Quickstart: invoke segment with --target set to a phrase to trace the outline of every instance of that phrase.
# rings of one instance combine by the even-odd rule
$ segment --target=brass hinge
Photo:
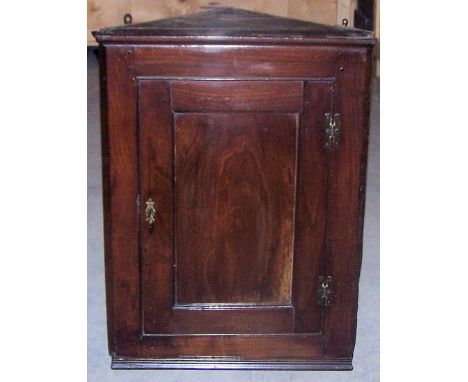
[[[327,149],[332,150],[340,147],[341,121],[341,115],[337,113],[333,114],[326,112],[324,120],[324,147]]]
[[[319,276],[318,283],[318,304],[321,306],[326,306],[324,307],[331,305],[333,297],[333,277],[331,276]]]

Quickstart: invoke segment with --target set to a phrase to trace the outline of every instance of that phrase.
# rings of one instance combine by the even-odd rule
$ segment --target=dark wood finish
[[[218,45],[188,46],[184,48],[182,56],[179,45],[161,45],[157,46],[134,46],[135,64],[133,69],[136,76],[142,77],[155,75],[166,78],[215,77],[242,79],[243,77],[260,79],[267,77],[296,78],[304,79],[317,78],[333,78],[335,74],[335,67],[339,51],[329,47],[319,46],[312,49],[302,46],[244,46]]]
[[[328,172],[327,159],[323,149],[323,133],[322,127],[324,113],[331,110],[333,87],[333,81],[313,82],[307,81],[304,87],[304,96],[305,102],[299,139],[298,156],[297,205],[295,222],[296,226],[295,235],[293,301],[295,308],[295,329],[299,332],[312,332],[321,330],[322,320],[321,309],[315,302],[318,276],[325,273],[324,265],[326,252],[326,247],[327,195],[327,176]]]
[[[145,216],[140,213],[141,272],[142,286],[141,297],[142,333],[154,331],[166,326],[173,306],[174,262],[173,246],[174,242],[174,224],[173,207],[174,203],[173,188],[173,142],[172,113],[170,107],[170,87],[168,83],[163,81],[141,81],[139,85],[139,133],[140,203],[144,206],[145,201],[151,196],[156,202],[157,214],[154,231],[150,233],[146,226]],[[143,312],[152,312],[151,317]]]
[[[293,304],[292,299],[292,278],[294,234],[299,123],[299,113],[259,112],[251,109],[264,109],[265,91],[269,94],[300,88],[302,101],[302,82],[270,81],[266,87],[263,81],[237,81],[234,88],[242,92],[249,85],[249,111],[232,113],[206,113],[181,112],[194,109],[186,100],[184,109],[174,99],[175,92],[186,95],[191,88],[199,95],[199,89],[212,88],[212,99],[220,105],[207,104],[207,109],[236,108],[241,103],[237,96],[220,97],[222,85],[230,86],[234,81],[169,81],[144,79],[139,82],[140,178],[143,201],[150,196],[159,201],[159,218],[155,225],[156,235],[148,231],[144,221],[140,233],[142,248],[142,297],[143,335],[181,333],[265,334],[282,333],[315,333],[320,330],[321,312],[302,295],[313,295],[314,283],[295,288]],[[318,264],[323,256],[322,245],[312,247],[314,255],[305,251],[297,254],[296,278],[305,280],[309,271],[318,275]],[[302,238],[305,245],[312,241],[320,242],[325,238],[308,233]],[[310,91],[315,94],[324,85],[317,83]],[[315,258],[318,262],[302,263],[301,258]],[[317,110],[326,111],[325,104],[316,103]],[[295,328],[295,321],[305,322],[309,325]],[[322,198],[318,204],[325,209],[326,198]],[[298,197],[301,201],[309,191],[304,190]],[[180,112],[171,114],[170,104]],[[316,222],[324,230],[325,220]],[[171,186],[176,197],[170,200]],[[273,103],[276,109],[280,110],[280,103]],[[318,164],[325,170],[325,160]],[[326,89],[330,92],[330,83],[325,83]],[[314,136],[321,141],[320,131]],[[285,110],[291,109],[287,101]]]
[[[370,97],[371,50],[364,50],[358,53],[343,55],[338,63],[339,67],[346,68],[346,72],[338,71],[336,78],[336,109],[341,111],[342,119],[342,143],[341,148],[330,153],[329,161],[329,196],[327,238],[327,272],[334,274],[336,292],[334,302],[329,313],[325,317],[324,332],[327,339],[324,348],[325,354],[339,357],[353,354],[356,332],[357,306],[362,245],[366,169],[367,157]]]
[[[188,335],[177,334],[165,336],[145,336],[136,343],[122,342],[121,354],[125,354],[125,356],[138,358],[145,357],[158,359],[183,357],[192,358],[201,358],[214,357],[218,359],[224,358],[224,361],[233,360],[228,358],[236,357],[236,360],[255,361],[267,362],[284,360],[287,362],[312,360],[321,357],[322,339],[320,335],[305,335],[301,334],[293,335],[254,335],[204,335],[200,334]]]
[[[241,11],[225,9],[168,21],[108,29],[94,34],[101,44],[102,121],[106,270],[109,348],[115,368],[219,368],[325,370],[350,370],[355,338],[358,288],[361,253],[368,124],[372,36],[366,32],[324,26]],[[341,113],[341,146],[333,151],[323,148],[325,113]],[[316,302],[319,275],[333,275],[334,291],[332,306],[322,307]],[[147,198],[155,200],[156,220],[150,228],[144,218]]]
[[[303,83],[299,81],[208,81],[177,81],[172,84],[172,109],[177,112],[230,112],[234,111],[281,112],[301,112],[303,103]]]
[[[99,55],[100,91],[101,113],[101,152],[103,196],[104,228],[105,273],[106,295],[107,330],[108,342],[108,347],[109,353],[112,353],[114,346],[114,330],[112,313],[113,311],[113,290],[112,263],[111,218],[110,191],[111,193],[109,178],[110,180],[110,170],[109,166],[110,162],[109,143],[108,129],[107,86],[106,52],[102,44],[98,49]]]
[[[170,323],[166,330],[170,333],[191,334],[195,333],[206,334],[218,333],[231,334],[270,334],[291,333],[294,329],[294,310],[292,306],[267,306],[263,307],[254,306],[238,307],[231,307],[224,309],[221,307],[211,310],[202,307],[198,309],[189,309],[192,307],[175,306]]]
[[[135,205],[137,198],[137,143],[135,139],[137,127],[136,120],[136,87],[128,69],[132,64],[132,57],[124,47],[104,47],[106,68],[105,75],[106,107],[107,125],[103,127],[103,145],[107,154],[104,158],[105,163],[103,175],[105,219],[106,249],[111,250],[106,255],[106,280],[110,293],[107,297],[108,305],[112,310],[108,314],[108,322],[113,331],[110,342],[114,344],[111,353],[118,353],[121,346],[128,341],[132,341],[140,326],[139,321],[139,300],[139,261],[137,220],[138,212]]]
[[[337,27],[270,15],[244,10],[220,7],[197,13],[192,15],[172,18],[125,26],[119,26],[92,33],[101,42],[126,43],[206,43],[249,43],[260,44],[264,43],[313,44],[368,45],[374,45],[373,34],[358,29]]]
[[[177,268],[177,303],[261,303],[286,304],[291,299],[295,170],[295,148],[298,123],[297,115],[269,113],[240,113],[236,115],[226,114],[189,114],[177,115],[175,120],[176,138],[176,186]]]

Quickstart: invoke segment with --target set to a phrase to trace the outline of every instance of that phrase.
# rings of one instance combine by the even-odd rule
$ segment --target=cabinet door
[[[332,93],[329,81],[304,81],[210,80],[186,81],[140,80],[138,88],[138,162],[140,209],[141,341],[154,346],[153,353],[160,357],[199,356],[243,356],[256,358],[315,357],[321,355],[322,309],[317,302],[317,282],[325,267],[325,244],[327,191],[327,164],[323,141],[323,115],[330,110]],[[154,201],[155,221],[150,225],[145,211]]]

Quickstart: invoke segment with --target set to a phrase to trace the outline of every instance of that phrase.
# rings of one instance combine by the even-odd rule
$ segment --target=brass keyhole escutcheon
[[[155,223],[156,215],[155,202],[150,198],[146,201],[146,207],[145,212],[146,218],[145,220],[148,224],[148,228],[151,233],[153,226],[154,221]]]

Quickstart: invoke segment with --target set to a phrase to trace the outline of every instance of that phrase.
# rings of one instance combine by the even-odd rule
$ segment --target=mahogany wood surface
[[[177,112],[212,112],[231,111],[284,112],[301,112],[303,101],[303,85],[301,81],[216,81],[205,80],[207,81],[175,81],[172,86],[172,109]]]
[[[176,300],[180,303],[287,303],[291,300],[295,171],[295,152],[298,117],[294,114],[260,113],[177,114],[175,122],[176,213],[177,241],[176,245],[177,289]]]
[[[335,301],[325,318],[324,331],[326,342],[324,342],[324,354],[340,357],[352,354],[356,336],[359,278],[361,264],[366,170],[369,127],[370,99],[371,50],[364,50],[341,56],[338,65],[343,71],[338,71],[336,78],[336,108],[342,114],[342,146],[329,154],[329,196],[327,238],[327,272],[335,274],[336,286]]]
[[[355,338],[358,288],[361,255],[368,126],[372,37],[365,35],[307,26],[281,21],[282,29],[267,46],[268,27],[253,27],[249,33],[224,33],[215,21],[209,35],[192,31],[190,21],[174,21],[164,34],[156,23],[95,34],[101,43],[102,123],[107,305],[109,346],[114,368],[237,368],[350,370]],[[341,147],[330,150],[323,147],[325,113],[341,114]],[[334,277],[333,303],[326,308],[317,303],[318,278],[321,274]],[[156,219],[150,229],[144,212],[148,198],[155,200]],[[197,44],[155,43],[167,37],[196,38]],[[241,45],[222,39],[226,37],[249,38],[249,43]],[[297,45],[291,36],[301,32],[309,43]],[[241,12],[235,15],[246,23],[254,16]],[[220,36],[218,43],[206,42],[209,36]]]
[[[316,281],[295,289],[296,307],[291,305],[294,234],[293,226],[296,209],[296,192],[299,122],[298,114],[266,112],[206,113],[172,113],[173,153],[166,149],[171,146],[170,128],[170,97],[176,91],[188,95],[190,89],[198,90],[196,82],[151,80],[145,79],[139,83],[139,101],[141,188],[144,200],[150,196],[158,200],[158,217],[153,235],[143,223],[140,233],[142,240],[142,309],[144,334],[197,333],[270,333],[316,332],[320,330],[321,312],[302,295],[312,296]],[[297,280],[305,279],[311,270],[318,275],[318,266],[323,253],[320,243],[314,251],[296,253],[298,267],[296,274]],[[248,81],[248,89],[256,89],[248,96],[252,101],[249,107],[263,109],[263,104],[255,102],[264,98],[263,90],[284,90],[284,82],[271,81],[266,88],[263,81]],[[226,106],[239,104],[237,97],[217,98],[220,86],[233,81],[198,81],[201,87],[211,86],[214,101]],[[159,196],[169,195],[171,159],[174,201]],[[302,239],[305,244],[324,238],[310,233]],[[294,328],[294,320],[308,322],[308,326]],[[244,89],[246,81],[239,81],[234,88]],[[157,156],[156,141],[165,147]],[[301,263],[302,258],[317,259],[312,263]],[[173,252],[167,245],[172,239],[174,243]],[[325,208],[325,199],[321,198],[320,207]],[[298,87],[299,82],[291,82],[293,89]],[[164,245],[160,240],[165,237],[170,238]],[[301,201],[308,191],[298,196]],[[317,92],[324,85],[317,83]],[[324,160],[319,165],[325,171]],[[316,223],[324,227],[324,220]],[[318,132],[316,138],[323,140]]]
[[[158,46],[142,46],[128,47],[134,52],[135,62],[133,70],[136,76],[160,76],[165,78],[216,77],[241,79],[245,77],[250,78],[278,77],[291,79],[296,78],[302,79],[319,78],[333,78],[336,72],[335,67],[339,52],[336,48],[317,46],[313,48],[301,46],[253,46],[231,45],[186,45],[182,51],[178,45],[160,45]]]
[[[139,215],[140,239],[141,283],[143,287],[141,291],[141,316],[142,323],[141,332],[156,332],[167,325],[173,307],[174,269],[174,222],[173,207],[175,199],[173,193],[173,139],[172,116],[170,105],[170,85],[163,81],[141,81],[139,85],[139,162],[140,203],[145,209],[145,201],[151,197],[156,203],[157,214],[153,232],[148,231],[144,213]],[[139,302],[140,296],[135,296]]]

